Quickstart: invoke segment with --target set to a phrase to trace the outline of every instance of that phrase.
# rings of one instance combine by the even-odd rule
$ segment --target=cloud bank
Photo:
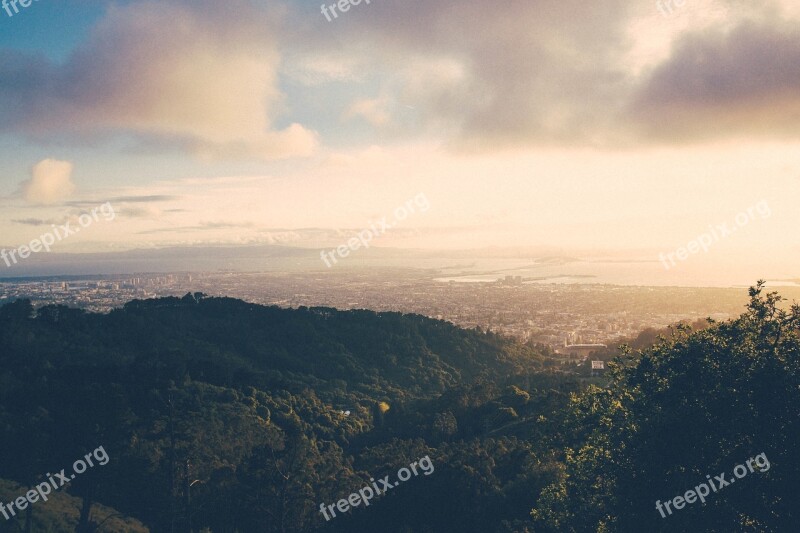
[[[226,2],[224,10],[214,3],[212,18],[210,2],[201,1],[191,5],[150,1],[111,7],[86,40],[62,65],[26,53],[6,50],[0,53],[0,95],[8,104],[0,113],[4,126],[36,135],[66,132],[84,134],[126,132],[177,144],[203,157],[255,157],[268,159],[308,155],[317,147],[316,134],[296,123],[277,130],[271,121],[282,99],[275,79],[280,56],[265,24],[244,1]]]
[[[24,51],[0,50],[0,129],[40,137],[51,135],[103,138],[110,133],[133,135],[184,150],[205,159],[275,159],[312,155],[320,144],[342,144],[367,127],[412,140],[428,135],[467,151],[487,152],[511,147],[594,146],[616,149],[621,146],[698,142],[734,136],[794,139],[800,103],[800,36],[797,13],[786,0],[768,0],[755,6],[740,0],[718,0],[724,9],[716,27],[708,27],[709,15],[688,5],[673,18],[662,17],[654,4],[622,0],[587,2],[580,0],[513,0],[492,6],[478,0],[416,0],[375,2],[329,23],[315,7],[291,1],[268,9],[243,0],[231,0],[221,9],[218,1],[148,1],[112,6],[63,64]],[[643,68],[630,58],[652,56]]]

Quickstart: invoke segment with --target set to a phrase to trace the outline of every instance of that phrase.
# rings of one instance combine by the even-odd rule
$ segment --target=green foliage
[[[458,524],[493,530],[504,522],[524,522],[535,494],[553,480],[556,459],[544,449],[560,439],[557,432],[568,398],[564,392],[551,393],[552,389],[575,390],[575,384],[540,371],[542,359],[533,349],[497,336],[414,315],[310,308],[287,310],[195,294],[184,297],[132,302],[105,316],[54,305],[36,310],[24,300],[0,307],[0,443],[0,476],[30,485],[46,472],[58,471],[102,444],[111,461],[78,477],[62,494],[81,498],[80,507],[92,511],[87,531],[105,504],[142,521],[154,531],[272,532],[357,531],[359,527],[405,531],[446,531],[451,517],[466,504],[473,510]],[[319,503],[333,503],[367,484],[371,476],[390,474],[427,454],[435,461],[437,473],[416,480],[372,508],[357,510],[326,524],[318,509]],[[407,505],[427,505],[436,500],[436,510],[409,516]],[[60,507],[44,502],[41,515]],[[533,383],[529,393],[518,387]]]
[[[77,526],[81,505],[81,500],[61,491],[50,493],[47,502],[39,500],[23,512],[7,521],[4,517],[0,517],[0,531],[24,531],[29,509],[31,518],[31,531],[38,533],[60,533],[68,531],[74,531]],[[94,509],[92,516],[92,526],[103,528],[97,530],[109,533],[145,533],[149,531],[144,525],[137,520],[123,516],[118,511],[98,504]],[[0,502],[7,503],[26,493],[31,488],[6,480],[0,479]]]
[[[574,398],[573,445],[567,448],[566,474],[544,491],[533,513],[539,531],[600,531],[637,532],[641,531],[770,532],[796,531],[800,525],[796,501],[800,470],[796,448],[800,438],[800,422],[796,415],[800,406],[800,309],[797,305],[781,310],[779,297],[774,293],[764,295],[761,282],[750,291],[751,300],[746,313],[739,318],[697,331],[682,325],[671,337],[635,354],[628,351],[611,366],[611,384],[607,390],[594,387]],[[763,452],[772,464],[769,472],[753,473],[707,498],[705,505],[696,502],[662,519],[654,502],[670,500],[723,471],[730,477],[734,467]]]
[[[113,514],[135,517],[154,531],[201,531],[223,533],[327,531],[476,532],[779,532],[800,530],[795,502],[800,472],[795,450],[800,437],[799,307],[784,309],[777,294],[764,294],[761,283],[752,289],[749,309],[735,321],[677,326],[668,337],[647,330],[609,366],[607,376],[586,387],[585,380],[545,368],[537,349],[491,334],[413,315],[311,308],[285,310],[199,294],[130,303],[105,316],[52,305],[35,311],[28,301],[16,301],[0,308],[0,476],[28,487],[46,472],[60,471],[94,448],[104,445],[111,462],[80,475],[51,502],[39,502],[33,515],[34,531],[67,531],[78,527],[80,509],[92,510],[84,531]],[[326,522],[319,509],[426,455],[431,457],[436,472],[415,477],[373,503]],[[654,502],[670,499],[762,452],[770,459],[770,471],[752,474],[708,498],[661,519]],[[143,526],[110,518],[101,530],[137,531]]]

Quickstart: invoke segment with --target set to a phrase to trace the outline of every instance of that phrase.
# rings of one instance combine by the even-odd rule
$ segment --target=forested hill
[[[788,306],[760,282],[749,290],[750,303],[740,318],[681,327],[636,351],[623,350],[604,378],[579,379],[560,368],[541,367],[539,356],[513,341],[418,316],[316,308],[288,310],[199,295],[133,302],[105,316],[62,307],[33,308],[27,300],[0,306],[0,504],[16,501],[52,473],[76,471],[51,501],[39,501],[0,524],[0,531],[107,532],[298,533],[302,532],[485,533],[623,533],[693,531],[712,533],[800,531],[796,494],[800,476],[796,450],[800,434],[800,305]],[[396,477],[403,481],[368,506],[346,507],[351,495],[374,481]],[[743,481],[681,509],[711,476],[728,473]],[[87,455],[106,462],[81,472],[73,465]],[[416,461],[427,473],[404,480],[400,473]],[[335,518],[319,512],[322,504],[338,507]]]
[[[133,301],[107,315],[91,314],[64,307],[45,307],[34,313],[27,302],[18,302],[0,309],[2,340],[15,366],[38,368],[42,365],[60,368],[83,365],[122,368],[138,374],[151,373],[161,379],[181,380],[189,378],[221,386],[253,386],[266,389],[283,388],[294,392],[311,385],[322,397],[335,397],[344,391],[375,397],[411,398],[437,395],[451,387],[484,378],[499,382],[512,375],[541,368],[541,358],[528,349],[502,337],[473,330],[463,330],[447,322],[393,312],[343,311],[327,308],[283,309],[252,304],[230,298],[207,298],[197,294],[178,298]]]
[[[552,480],[553,465],[542,469],[533,453],[534,440],[522,441],[518,435],[538,436],[551,444],[568,396],[569,378],[542,370],[542,357],[512,340],[415,315],[315,308],[283,309],[197,295],[132,302],[104,316],[57,305],[34,309],[29,301],[16,301],[0,308],[0,477],[23,488],[35,486],[47,472],[57,472],[102,445],[111,461],[78,477],[62,490],[83,500],[71,513],[79,533],[94,531],[100,516],[91,513],[100,503],[141,521],[155,531],[206,531],[223,532],[356,531],[412,523],[439,531],[496,525],[505,519],[527,519],[534,495]],[[441,446],[435,460],[449,462],[418,491],[407,490],[401,500],[391,498],[378,507],[327,522],[318,511],[320,502],[335,502],[375,478],[433,452],[431,445]],[[31,519],[34,531],[61,531],[49,518],[56,506],[42,501],[14,519],[22,531]],[[446,507],[460,508],[467,499],[474,499],[473,510],[454,523],[449,513],[408,511],[409,506],[422,506],[435,492]],[[460,469],[490,454],[494,465],[478,471]],[[118,531],[110,520],[101,530]],[[530,394],[514,386],[530,387]]]

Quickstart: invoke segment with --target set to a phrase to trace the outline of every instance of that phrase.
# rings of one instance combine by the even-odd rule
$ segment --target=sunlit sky
[[[716,246],[720,259],[762,262],[792,273],[800,253],[800,149],[800,6],[793,0],[761,2],[686,0],[681,8],[668,1],[512,0],[498,3],[442,0],[378,0],[354,6],[329,23],[317,2],[171,0],[132,2],[42,0],[10,16],[0,13],[0,245],[13,249],[96,204],[111,202],[119,216],[58,244],[60,252],[82,252],[206,244],[276,243],[308,247],[339,244],[343,232],[362,229],[422,192],[431,208],[408,218],[376,245],[407,248],[555,247],[565,252],[643,255],[671,251],[759,202],[769,203],[770,217],[758,217]]]

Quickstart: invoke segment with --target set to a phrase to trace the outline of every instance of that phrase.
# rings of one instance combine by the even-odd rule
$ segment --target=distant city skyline
[[[61,304],[97,312],[108,312],[132,300],[171,296],[182,297],[188,293],[239,298],[249,302],[288,308],[324,306],[342,310],[359,309],[413,313],[448,321],[467,329],[478,327],[518,339],[560,348],[567,344],[608,343],[613,346],[625,338],[635,338],[645,327],[662,328],[680,321],[693,321],[710,317],[719,320],[735,315],[747,299],[747,288],[626,287],[594,284],[517,283],[513,278],[492,283],[445,283],[431,278],[429,271],[363,269],[324,277],[313,273],[245,273],[211,272],[120,275],[115,276],[25,280],[0,280],[0,302],[28,297],[36,307],[46,304]],[[779,292],[788,297],[797,297],[800,289],[784,287]]]

